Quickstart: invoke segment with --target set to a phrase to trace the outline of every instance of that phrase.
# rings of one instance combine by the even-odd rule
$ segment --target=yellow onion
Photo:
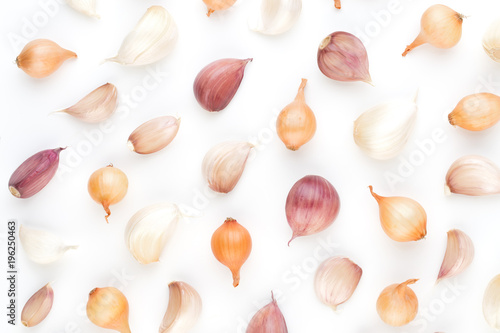
[[[91,322],[102,328],[111,329],[123,333],[131,333],[128,322],[129,312],[129,306],[126,298],[121,291],[113,287],[106,287],[104,288],[94,288],[89,294],[89,296],[86,309],[87,315]]]
[[[50,40],[44,39],[38,39],[30,42],[26,45],[16,59],[17,66],[30,76],[36,78],[43,78],[48,76],[54,72],[68,59],[77,57],[76,53],[65,49],[61,47],[56,43]]]
[[[203,1],[206,5],[208,9],[207,16],[211,17],[210,16],[214,11],[219,10],[223,10],[227,9],[232,6],[233,6],[236,1],[237,0],[203,0]]]
[[[233,286],[236,287],[239,285],[240,277],[240,271],[241,267],[248,258],[251,252],[252,246],[252,241],[248,230],[241,225],[233,218],[227,218],[223,224],[214,233],[211,240],[212,251],[216,259],[231,270],[233,277]]]
[[[276,122],[277,132],[278,135],[287,148],[294,151],[300,148],[304,144],[311,140],[315,133],[316,129],[316,121],[314,113],[305,102],[304,91],[307,81],[307,79],[302,79],[302,81],[294,101],[286,106],[280,113]]]
[[[463,15],[444,5],[438,4],[430,7],[423,13],[421,20],[421,30],[419,34],[411,44],[407,46],[403,54],[401,55],[406,56],[408,52],[421,45],[427,43],[438,48],[450,48],[456,45],[460,41],[462,33],[462,26],[464,15]]]
[[[416,241],[424,238],[427,232],[426,230],[427,216],[425,211],[419,203],[412,199],[404,197],[382,197],[373,192],[373,187],[369,186],[372,196],[376,199],[379,206],[380,222],[385,233],[393,240],[401,242]]]
[[[412,321],[416,316],[418,312],[418,300],[416,295],[413,290],[408,287],[409,284],[413,284],[419,280],[417,279],[411,279],[399,284],[393,284],[385,288],[380,294],[376,305],[377,311],[380,317],[386,324],[397,327],[405,325]]]
[[[500,97],[490,93],[479,93],[466,96],[460,101],[452,112],[448,116],[449,123],[454,126],[458,126],[471,131],[481,131],[491,127],[497,123],[500,119]]]
[[[127,193],[128,185],[128,180],[126,175],[121,170],[114,167],[111,164],[106,167],[96,170],[90,177],[88,184],[88,191],[93,200],[102,205],[107,214],[105,218],[108,223],[108,218],[111,214],[109,206],[117,203],[121,201]]]

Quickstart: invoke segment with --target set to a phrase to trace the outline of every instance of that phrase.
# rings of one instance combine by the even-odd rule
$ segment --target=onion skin
[[[8,186],[11,193],[18,198],[28,198],[34,195],[43,189],[50,181],[56,173],[59,163],[59,153],[66,148],[57,148],[39,152],[25,160],[14,172],[9,180]]]
[[[206,5],[208,9],[207,16],[210,17],[213,12],[217,10],[223,10],[227,9],[232,6],[233,6],[236,1],[237,0],[203,0],[203,1]]]
[[[347,32],[337,31],[324,38],[318,49],[317,58],[318,67],[324,75],[334,80],[341,81],[361,81],[372,84],[371,77],[369,73],[369,69],[368,56],[365,47],[359,38]]]
[[[129,312],[129,304],[124,294],[119,290],[113,287],[107,287],[103,288],[94,288],[89,294],[86,310],[87,311],[87,315],[91,322],[100,327],[103,328],[115,330],[121,333],[131,333],[128,322]]]
[[[381,293],[377,301],[377,306],[376,304],[377,311],[381,319],[387,324],[395,327],[404,326],[413,320],[416,316],[418,312],[418,298],[412,289],[407,285],[416,283],[419,279],[411,279],[399,284],[393,284],[385,288]]]
[[[220,59],[209,64],[201,70],[195,79],[193,87],[195,97],[199,104],[206,110],[211,112],[223,110],[232,100],[238,89],[244,76],[244,71],[247,64],[254,59],[249,58],[244,60],[236,59]]]
[[[285,208],[287,220],[293,232],[293,235],[288,244],[297,237],[311,235],[323,231],[334,222],[339,212],[340,206],[340,200],[336,189],[324,178],[320,176],[308,175],[296,182],[291,189],[287,198]]]
[[[458,126],[470,131],[481,131],[489,128],[495,125],[500,119],[500,97],[490,93],[479,93],[466,96],[460,101],[452,112],[448,116],[449,123],[453,126]]]

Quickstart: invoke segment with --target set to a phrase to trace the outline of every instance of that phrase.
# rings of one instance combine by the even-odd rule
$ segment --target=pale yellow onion
[[[88,184],[88,191],[93,200],[102,205],[107,214],[105,218],[108,223],[108,218],[111,214],[109,206],[120,202],[126,195],[128,188],[128,177],[119,169],[115,167],[111,164],[106,167],[96,170],[90,177]]]
[[[425,237],[427,232],[426,230],[427,216],[425,211],[419,203],[412,199],[404,197],[383,197],[373,192],[373,186],[368,186],[372,195],[377,201],[379,208],[380,222],[385,233],[392,239],[400,242],[417,241]]]
[[[124,294],[114,287],[106,287],[104,288],[94,288],[89,294],[86,310],[88,317],[92,323],[102,328],[111,329],[123,333],[131,333],[128,321],[129,313],[129,304]]]
[[[233,6],[236,1],[237,0],[203,0],[203,1],[206,5],[208,9],[207,16],[211,17],[210,16],[214,11],[227,9],[232,6]]]
[[[376,308],[380,317],[386,324],[397,327],[405,325],[412,321],[416,316],[418,312],[418,300],[416,295],[413,290],[408,287],[409,284],[413,284],[419,280],[417,279],[411,279],[399,284],[393,284],[387,287],[382,291],[377,300]]]
[[[500,119],[500,97],[490,93],[479,93],[466,96],[460,101],[452,112],[448,116],[449,123],[454,126],[458,126],[471,131],[481,131],[491,127],[497,123]]]
[[[313,112],[305,102],[304,91],[307,81],[306,79],[302,79],[299,89],[294,101],[286,106],[280,113],[278,116],[276,124],[278,135],[287,148],[294,151],[299,149],[304,144],[311,140],[316,131],[316,120]]]
[[[460,41],[462,33],[462,26],[464,15],[463,15],[444,5],[438,4],[430,7],[423,13],[421,20],[421,31],[414,41],[406,47],[403,56],[415,48],[423,44],[428,43],[438,48],[450,48],[456,45]]]
[[[464,271],[472,262],[474,257],[474,246],[469,236],[462,231],[457,229],[454,229],[447,232],[447,246],[444,258],[438,275],[437,282],[441,281],[443,279],[452,277],[457,275]]]

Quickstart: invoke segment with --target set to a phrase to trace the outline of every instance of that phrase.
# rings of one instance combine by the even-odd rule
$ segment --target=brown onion
[[[312,175],[308,175],[295,183],[291,189],[288,195],[285,209],[288,222],[293,232],[293,235],[288,244],[297,237],[314,234],[323,231],[334,222],[339,212],[340,206],[340,200],[336,189],[323,177]]]

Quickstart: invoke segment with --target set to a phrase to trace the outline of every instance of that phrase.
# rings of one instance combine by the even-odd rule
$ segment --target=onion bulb
[[[89,294],[89,296],[86,309],[87,315],[91,322],[102,328],[111,329],[123,333],[131,333],[128,322],[129,312],[129,306],[126,298],[121,291],[113,287],[107,287],[105,288],[94,288]]]

